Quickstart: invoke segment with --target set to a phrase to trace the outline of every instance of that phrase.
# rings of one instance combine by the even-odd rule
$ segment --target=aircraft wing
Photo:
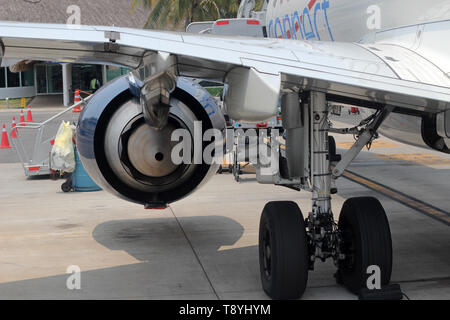
[[[79,63],[97,63],[114,64],[135,68],[143,67],[146,59],[156,53],[170,53],[174,58],[174,62],[178,75],[223,80],[236,69],[243,68],[254,70],[259,76],[279,79],[281,90],[293,88],[326,92],[332,100],[350,103],[354,101],[363,101],[369,107],[376,107],[382,104],[389,104],[397,107],[397,112],[410,113],[430,112],[437,113],[450,109],[450,77],[431,62],[409,50],[393,45],[365,45],[357,43],[315,42],[295,40],[230,37],[129,29],[110,27],[78,26],[0,22],[0,40],[4,58],[8,58]]]

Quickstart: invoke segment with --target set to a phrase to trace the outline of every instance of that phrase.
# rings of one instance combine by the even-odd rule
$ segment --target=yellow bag
[[[59,170],[65,172],[73,172],[75,169],[75,160],[73,140],[74,133],[75,127],[68,122],[63,121],[59,128],[56,136],[54,145],[52,149],[51,156],[51,166],[53,170]]]

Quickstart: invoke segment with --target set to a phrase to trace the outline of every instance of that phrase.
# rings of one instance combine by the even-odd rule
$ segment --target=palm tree
[[[145,25],[145,28],[158,29],[168,27],[175,29],[179,28],[184,21],[184,28],[190,23],[196,21],[210,21],[222,18],[230,18],[235,17],[239,7],[240,0],[133,0],[130,11],[140,4],[152,10]],[[257,0],[257,7],[263,0]]]

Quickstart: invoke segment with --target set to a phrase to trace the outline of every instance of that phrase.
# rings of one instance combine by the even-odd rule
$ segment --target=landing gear
[[[377,136],[377,129],[394,108],[386,106],[361,122],[359,126],[347,129],[331,129],[328,117],[329,106],[324,93],[318,92],[305,92],[300,95],[295,92],[285,92],[281,103],[283,126],[287,133],[285,159],[287,166],[287,173],[280,174],[280,164],[275,161],[278,171],[271,171],[270,178],[264,177],[260,168],[256,175],[260,183],[273,183],[297,190],[306,190],[312,192],[312,209],[305,221],[296,203],[290,202],[272,202],[267,204],[263,211],[260,224],[259,247],[260,269],[263,290],[273,299],[293,299],[301,297],[305,289],[309,270],[313,270],[316,260],[325,261],[331,257],[338,269],[336,276],[337,280],[352,292],[358,294],[366,287],[370,269],[376,267],[381,273],[381,286],[387,285],[390,281],[392,266],[392,246],[389,226],[385,212],[379,201],[374,198],[351,198],[345,202],[338,223],[335,222],[331,206],[331,195],[337,192],[335,180],[340,177],[351,162],[366,145],[370,145]],[[328,136],[329,131],[342,134],[354,134],[358,140],[342,157],[336,154],[336,144],[333,138]],[[271,146],[272,154],[278,155],[278,146]]]
[[[377,198],[367,197],[349,199],[344,203],[338,223],[341,238],[340,247],[340,251],[344,258],[338,261],[338,270],[336,276],[338,283],[342,284],[355,294],[358,294],[362,288],[366,288],[366,284],[368,276],[367,270],[369,266],[378,266],[380,269],[381,283],[382,287],[388,284],[390,280],[392,268],[392,248],[391,235],[386,213]]]
[[[263,288],[267,295],[273,299],[297,299],[301,297],[305,290],[307,282],[309,265],[309,255],[305,225],[302,214],[297,204],[293,202],[270,202],[265,207],[262,213],[260,222],[259,239],[259,253],[261,280]]]

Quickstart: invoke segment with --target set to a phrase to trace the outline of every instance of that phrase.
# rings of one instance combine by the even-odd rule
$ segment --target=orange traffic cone
[[[78,89],[75,90],[74,104],[76,104],[80,102],[81,100],[80,94],[80,90]],[[81,111],[81,105],[76,106],[73,110],[73,113],[80,113]]]
[[[27,117],[26,121],[29,122],[33,122],[33,119],[31,111],[31,107],[32,106],[28,105]]]
[[[21,112],[19,123],[19,126],[25,126],[25,119],[24,114],[22,109]]]
[[[11,132],[11,138],[17,138],[16,130],[14,128],[16,127],[16,123],[15,118],[14,116],[12,122],[11,127],[12,131]]]
[[[7,149],[11,148],[10,143],[9,145],[8,135],[6,130],[6,126],[4,123],[3,126],[2,135],[0,149]]]

